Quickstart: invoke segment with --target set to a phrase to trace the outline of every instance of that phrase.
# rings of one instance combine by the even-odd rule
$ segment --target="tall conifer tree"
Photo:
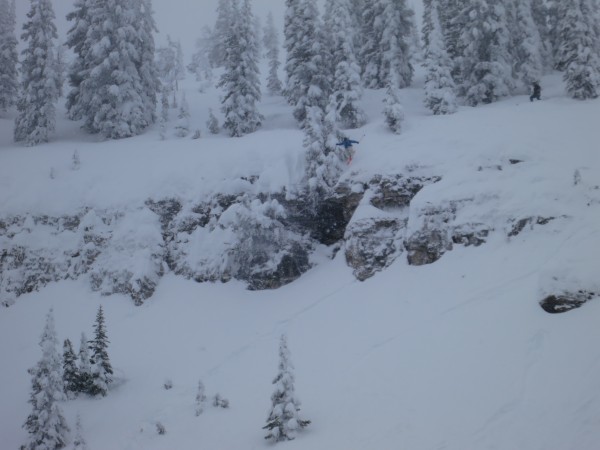
[[[18,62],[17,43],[18,43],[15,32],[16,23],[15,12],[15,5],[14,1],[0,0],[0,111],[5,111],[16,103],[18,91],[18,75],[17,66]]]
[[[502,2],[498,4],[482,0],[465,0],[460,16],[464,25],[459,40],[459,47],[463,50],[460,58],[461,82],[460,90],[467,104],[474,106],[483,103],[490,103],[508,95],[511,91],[513,84],[511,65],[511,56],[509,52],[510,38],[506,8]]]
[[[264,119],[257,109],[257,104],[261,98],[258,62],[258,49],[250,0],[243,0],[241,8],[237,0],[232,0],[232,13],[230,27],[226,42],[226,57],[225,70],[217,86],[223,89],[221,102],[225,120],[223,126],[232,137],[239,137],[257,130],[261,125]]]
[[[272,403],[272,407],[267,420],[267,424],[264,428],[269,432],[264,438],[275,442],[292,440],[296,437],[297,433],[311,423],[309,420],[301,419],[299,415],[300,407],[300,402],[295,395],[293,366],[290,360],[290,353],[287,344],[287,339],[285,335],[282,335],[280,340],[279,353],[279,364],[278,373],[273,382],[275,386],[275,390],[271,397]]]
[[[425,4],[423,26],[427,34],[424,63],[427,70],[425,86],[425,104],[435,115],[444,114],[450,114],[455,112],[457,108],[457,104],[455,90],[455,85],[451,74],[452,64],[446,50],[439,18],[439,5],[438,0],[428,0]]]
[[[32,406],[32,410],[24,425],[29,434],[29,441],[25,448],[29,450],[39,450],[43,449],[52,450],[64,448],[66,444],[69,428],[57,401],[64,399],[60,356],[58,352],[58,341],[55,329],[53,312],[51,309],[46,318],[46,323],[39,344],[42,350],[42,357],[35,367],[29,370],[32,377],[31,384],[31,393],[29,402]]]
[[[329,36],[329,52],[332,68],[332,92],[330,96],[331,107],[335,114],[336,121],[346,128],[356,128],[364,124],[365,120],[364,113],[358,104],[362,95],[360,69],[356,61],[352,23],[349,0],[328,0],[326,4],[325,27]]]
[[[18,115],[15,122],[14,141],[23,141],[28,145],[34,145],[49,141],[50,135],[55,131],[55,106],[58,96],[57,75],[55,71],[56,65],[54,49],[57,36],[54,11],[50,0],[31,0],[31,7],[27,15],[28,20],[23,26],[22,40],[28,45],[23,51],[23,60],[21,64],[21,81],[19,97],[17,104]]]
[[[106,332],[105,320],[102,307],[100,306],[97,313],[94,328],[94,339],[89,342],[91,370],[92,379],[91,382],[90,394],[95,396],[99,395],[103,396],[107,395],[109,385],[113,382],[113,371],[108,354],[108,345],[109,343]]]

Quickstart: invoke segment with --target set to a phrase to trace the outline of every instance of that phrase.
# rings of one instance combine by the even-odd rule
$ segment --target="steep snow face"
[[[370,120],[362,129],[347,133],[361,143],[339,186],[351,209],[334,202],[321,212],[347,220],[345,229],[304,235],[291,225],[303,220],[282,192],[294,192],[303,171],[302,135],[296,128],[289,108],[277,97],[266,97],[261,106],[266,121],[262,129],[239,140],[203,132],[201,139],[160,139],[158,127],[139,137],[115,142],[98,142],[77,130],[79,125],[59,120],[55,141],[32,149],[11,145],[11,117],[0,119],[0,264],[2,280],[25,286],[18,302],[0,312],[0,433],[7,448],[17,448],[28,438],[21,426],[29,412],[27,371],[40,357],[37,343],[47,311],[53,305],[58,337],[76,342],[83,330],[89,337],[97,306],[103,304],[116,379],[106,399],[81,398],[60,404],[72,431],[79,413],[82,434],[90,448],[132,449],[253,448],[269,448],[263,438],[277,371],[277,345],[282,332],[287,334],[303,418],[313,422],[285,447],[292,449],[362,449],[406,447],[411,449],[596,450],[600,437],[600,401],[594,393],[600,389],[599,273],[600,219],[599,101],[579,102],[565,98],[559,76],[543,79],[543,101],[532,104],[524,95],[481,108],[463,108],[450,117],[433,117],[423,108],[421,88],[401,90],[406,119],[399,137],[385,130],[380,91],[367,91],[363,106]],[[253,240],[253,226],[235,228],[243,222],[260,224],[280,238],[284,229],[312,244],[309,271],[292,283],[273,291],[248,291],[242,283],[194,283],[199,271],[218,266],[229,249]],[[199,94],[191,83],[186,92],[191,109],[191,129],[201,128],[218,103],[216,91]],[[540,300],[570,295],[587,302],[582,308],[552,316],[539,307]],[[26,272],[13,270],[25,254],[48,285],[38,292],[28,288]],[[229,409],[213,408],[208,401],[199,417],[195,413],[199,379],[209,400],[218,393],[230,401]],[[133,291],[154,293],[140,308],[119,294]],[[173,388],[164,390],[165,379],[172,380]],[[156,433],[160,422],[166,434]]]

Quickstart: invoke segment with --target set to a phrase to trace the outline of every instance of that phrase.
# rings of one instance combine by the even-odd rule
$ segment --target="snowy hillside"
[[[543,102],[530,103],[526,95],[475,108],[462,108],[452,116],[431,116],[422,104],[422,81],[400,92],[407,117],[400,137],[388,132],[381,114],[383,91],[366,91],[363,101],[369,124],[346,134],[361,142],[340,183],[339,199],[349,217],[332,236],[294,216],[294,200],[285,197],[300,180],[304,163],[302,137],[283,98],[266,96],[259,108],[266,118],[261,130],[239,139],[210,134],[205,126],[209,107],[217,110],[218,92],[198,93],[191,81],[185,88],[191,111],[191,130],[201,129],[201,139],[159,137],[159,126],[136,138],[101,142],[79,131],[78,124],[59,118],[56,138],[50,143],[28,149],[11,143],[13,117],[6,115],[0,119],[0,201],[1,301],[10,307],[0,309],[0,432],[3,448],[18,448],[28,437],[22,426],[30,410],[28,369],[40,358],[38,341],[48,309],[53,306],[59,340],[90,334],[97,307],[102,303],[106,316],[111,360],[118,379],[105,399],[75,399],[61,403],[74,436],[77,413],[89,449],[259,449],[272,447],[263,438],[277,364],[279,335],[287,333],[303,416],[313,422],[294,440],[280,446],[287,449],[534,450],[596,450],[600,441],[599,267],[600,215],[599,100],[582,102],[567,98],[559,74],[543,78]],[[258,219],[288,249],[298,270],[272,290],[251,290],[273,281],[243,272],[243,262],[225,258],[251,238]],[[198,418],[194,414],[197,380],[205,383],[207,395],[221,394],[232,403],[229,409],[207,408]],[[551,311],[586,304],[563,314],[548,314],[539,304],[552,296],[558,301],[545,306]],[[247,229],[235,228],[243,218],[249,220]],[[166,434],[157,434],[156,423],[164,425]],[[169,378],[174,388],[162,387]]]

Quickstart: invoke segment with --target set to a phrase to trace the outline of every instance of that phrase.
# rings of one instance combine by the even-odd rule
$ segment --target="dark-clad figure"
[[[530,100],[532,103],[534,99],[541,100],[541,87],[538,82],[534,82],[533,85],[533,92],[531,96],[530,95]]]

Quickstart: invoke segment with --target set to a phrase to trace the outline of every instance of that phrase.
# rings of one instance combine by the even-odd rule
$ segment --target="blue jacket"
[[[347,149],[350,147],[352,147],[353,144],[357,144],[360,142],[353,140],[348,139],[350,138],[343,138],[341,142],[337,143],[336,145],[340,146],[340,145]]]

